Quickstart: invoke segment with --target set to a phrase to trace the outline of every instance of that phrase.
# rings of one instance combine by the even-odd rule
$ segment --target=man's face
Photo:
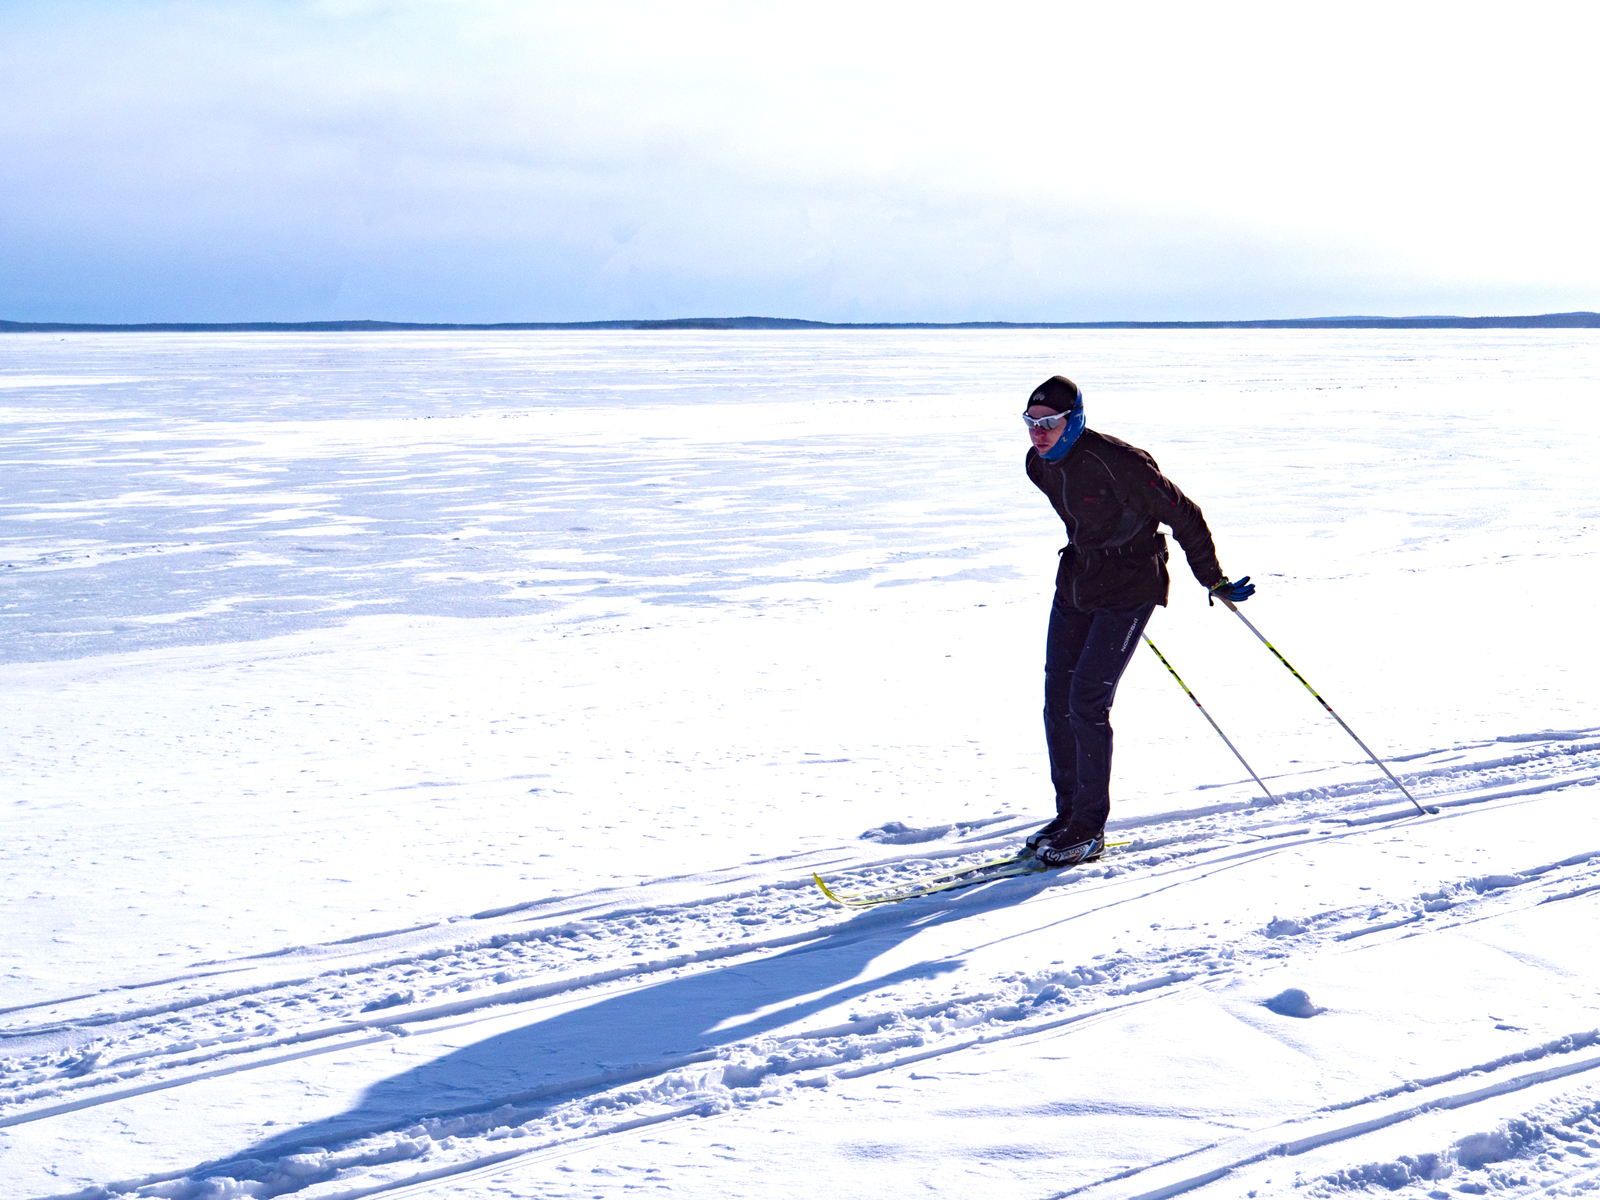
[[[1048,452],[1059,440],[1066,430],[1067,422],[1064,420],[1052,429],[1029,427],[1028,432],[1034,449],[1042,455]],[[1026,410],[1029,416],[1036,418],[1058,415],[1054,409],[1040,405],[1033,405]]]

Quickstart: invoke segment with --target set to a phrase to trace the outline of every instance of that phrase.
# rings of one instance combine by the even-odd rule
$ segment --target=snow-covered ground
[[[1600,340],[1591,332],[813,332],[806,333],[8,337],[0,341],[0,689],[0,1196],[611,1197],[634,1191],[769,1198],[804,1192],[1115,1197],[1575,1195],[1600,1187],[1600,645],[1592,617],[1600,564]],[[810,872],[853,891],[1001,853],[1050,812],[1039,715],[1043,631],[1061,529],[1023,475],[1022,399],[1057,370],[1084,383],[1092,426],[1145,446],[1208,513],[1225,569],[1261,583],[1246,612],[1438,816],[1416,812],[1232,615],[1208,605],[1181,563],[1150,633],[1273,790],[1269,803],[1153,657],[1137,656],[1120,690],[1113,832],[1129,844],[1101,864],[858,912],[831,905]]]

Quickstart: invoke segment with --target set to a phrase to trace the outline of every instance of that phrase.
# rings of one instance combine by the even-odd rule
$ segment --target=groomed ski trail
[[[1246,928],[1167,930],[1141,944],[1060,944],[1061,933],[1123,911],[1175,913],[1215,882],[1295,853],[1420,854],[1481,826],[1537,827],[1559,802],[1566,813],[1600,778],[1600,738],[1584,732],[1515,738],[1410,757],[1401,776],[1443,813],[1421,818],[1383,780],[1286,791],[1281,803],[1205,806],[1116,827],[1133,844],[1114,860],[860,913],[843,913],[815,891],[808,873],[823,867],[862,890],[992,857],[1036,823],[1031,816],[961,829],[913,848],[871,842],[689,878],[502,907],[476,916],[233,961],[195,964],[187,971],[0,1013],[0,1126],[8,1168],[29,1196],[297,1195],[316,1200],[453,1187],[533,1171],[599,1145],[706,1118],[730,1122],[930,1062],[974,1061],[1007,1045],[1051,1045],[1145,1006],[1248,991],[1258,981],[1496,922],[1591,918],[1600,896],[1600,839],[1539,859],[1463,869],[1314,912],[1283,906]],[[1424,1161],[1468,1120],[1483,1112],[1481,1135],[1538,1165],[1523,1174],[1560,1185],[1558,1132],[1593,1128],[1600,1019],[1539,1037],[1506,1030],[1512,1048],[1351,1095],[1196,1149],[1039,1194],[1146,1197],[1234,1187],[1242,1177],[1267,1196],[1272,1161],[1303,1158],[1302,1185],[1329,1194],[1407,1170],[1406,1188],[1429,1172],[1491,1170],[1467,1153]],[[641,1004],[662,987],[706,988],[731,970],[823,983],[820,1001],[782,995],[772,1013],[734,1011],[699,1044],[507,1088],[465,1071],[448,1094],[425,1087],[428,1065],[549,1021],[581,1022],[595,1006]],[[336,1113],[254,1140],[224,1121],[204,1152],[182,1159],[186,1145],[155,1145],[143,1175],[83,1179],[62,1190],[34,1167],[82,1121],[142,1122],[152,1106],[214,1105],[222,1088],[244,1108],[316,1070],[360,1093],[382,1088],[396,1051],[410,1051],[419,1085],[381,1100],[358,1100],[344,1129]],[[946,938],[944,953],[861,974],[920,938]],[[1410,1129],[1427,1145],[1386,1158],[1365,1149]],[[1035,962],[1047,938],[1065,957]],[[1510,1139],[1494,1132],[1519,1119],[1527,1128]],[[831,958],[844,964],[831,973],[805,965]]]

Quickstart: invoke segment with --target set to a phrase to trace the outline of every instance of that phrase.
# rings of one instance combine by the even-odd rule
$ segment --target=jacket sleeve
[[[1227,579],[1220,567],[1211,534],[1200,508],[1160,472],[1153,458],[1142,452],[1135,455],[1133,502],[1148,515],[1170,527],[1177,541],[1184,551],[1192,573],[1203,586],[1209,589]]]

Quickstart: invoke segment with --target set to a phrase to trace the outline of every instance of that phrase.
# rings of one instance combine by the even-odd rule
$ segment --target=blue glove
[[[1208,605],[1212,604],[1215,597],[1231,603],[1243,602],[1253,595],[1256,590],[1248,575],[1236,581],[1231,582],[1225,579],[1208,590]]]

